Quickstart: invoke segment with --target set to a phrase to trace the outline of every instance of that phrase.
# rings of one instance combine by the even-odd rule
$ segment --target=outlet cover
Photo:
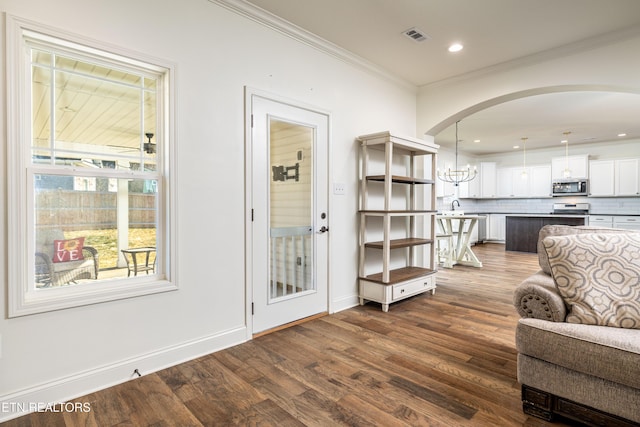
[[[333,194],[336,195],[345,195],[345,184],[343,183],[334,183],[333,186]]]

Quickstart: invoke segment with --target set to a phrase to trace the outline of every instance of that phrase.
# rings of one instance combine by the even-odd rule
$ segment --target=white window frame
[[[175,65],[169,62],[65,32],[7,14],[6,25],[7,90],[8,184],[8,269],[8,317],[14,317],[169,291],[178,289],[176,275],[176,169],[174,135],[174,98]],[[99,281],[92,286],[82,284],[45,289],[36,289],[34,281],[34,191],[33,180],[35,175],[45,173],[60,174],[62,169],[34,167],[31,156],[31,62],[26,40],[38,40],[65,50],[76,51],[97,59],[123,64],[159,77],[162,90],[157,93],[159,122],[157,126],[157,175],[152,179],[158,179],[157,232],[157,274]],[[131,179],[149,179],[149,174],[142,171],[129,171]],[[71,167],[63,175],[82,176],[84,171]]]

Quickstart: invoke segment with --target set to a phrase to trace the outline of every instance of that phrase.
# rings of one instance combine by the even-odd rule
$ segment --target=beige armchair
[[[35,270],[36,287],[42,287],[59,286],[75,282],[82,279],[98,279],[99,257],[98,252],[95,248],[83,245],[83,238],[77,239],[65,239],[62,230],[54,229],[52,230],[37,230],[36,237]]]
[[[623,426],[640,426],[640,256],[640,234],[625,230],[547,225],[540,230],[538,254],[541,270],[527,278],[514,291],[514,305],[521,317],[516,328],[517,366],[517,377],[522,386],[523,409],[525,413],[548,420],[564,417],[590,425]]]

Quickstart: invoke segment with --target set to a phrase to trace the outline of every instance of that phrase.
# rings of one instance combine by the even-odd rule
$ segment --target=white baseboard
[[[344,297],[332,301],[332,313],[342,311],[359,305],[359,297],[356,295],[352,295]]]
[[[142,355],[45,383],[40,384],[11,394],[0,396],[0,423],[32,412],[46,410],[47,405],[58,404],[137,378],[136,369],[143,376],[244,342],[248,339],[246,327],[236,329],[190,341],[147,354]],[[75,409],[58,406],[52,409],[71,410]],[[86,406],[79,410],[91,409]]]

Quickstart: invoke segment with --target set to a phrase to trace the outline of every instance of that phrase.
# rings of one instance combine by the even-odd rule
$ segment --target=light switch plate
[[[333,186],[333,194],[336,195],[345,195],[345,184],[343,183],[334,183]]]

